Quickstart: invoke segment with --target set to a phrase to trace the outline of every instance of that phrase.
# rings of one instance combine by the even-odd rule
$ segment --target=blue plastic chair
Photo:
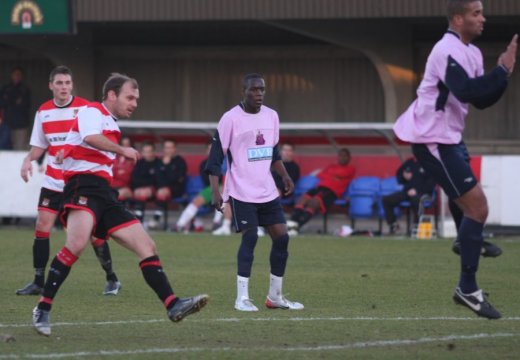
[[[378,203],[379,205],[379,216],[382,220],[385,216],[382,202],[382,198],[393,193],[401,191],[403,187],[402,185],[398,183],[397,179],[394,175],[393,177],[389,177],[381,179],[380,188],[380,198]],[[399,207],[394,208],[394,213],[398,218],[401,214]]]
[[[361,218],[371,218],[378,215],[378,202],[380,198],[380,180],[378,177],[368,176],[361,176],[363,177],[358,177],[353,180],[350,185],[347,192],[349,199],[349,216],[351,220],[352,229],[355,227],[355,220]],[[381,220],[379,226],[381,232]]]
[[[316,187],[319,183],[319,179],[314,175],[307,175],[300,177],[300,178],[296,184],[294,194],[295,198],[297,198],[304,194],[309,190]]]

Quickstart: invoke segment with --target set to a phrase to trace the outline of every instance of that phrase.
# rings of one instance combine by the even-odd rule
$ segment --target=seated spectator
[[[135,207],[135,216],[142,222],[144,218],[145,203],[153,198],[154,198],[157,187],[157,170],[159,167],[160,160],[156,158],[155,147],[153,143],[148,142],[143,144],[141,151],[141,158],[136,163],[131,175],[132,187],[134,193]]]
[[[409,201],[411,205],[411,209],[413,216],[413,220],[415,224],[418,222],[418,214],[420,199],[425,194],[432,194],[435,184],[434,180],[426,174],[424,170],[419,164],[415,158],[410,158],[403,163],[397,170],[396,175],[398,183],[403,184],[403,189],[383,197],[382,202],[385,214],[385,218],[390,230],[390,234],[395,234],[399,229],[394,210],[402,201]]]
[[[294,145],[290,143],[283,143],[280,150],[282,160],[287,172],[295,184],[296,184],[300,177],[300,169],[298,164],[294,160]],[[281,198],[286,197],[284,194],[284,185],[281,177],[276,171],[272,171],[272,175],[279,192]],[[293,196],[291,194],[287,196]]]
[[[317,174],[319,182],[316,188],[310,190],[300,198],[294,208],[291,218],[287,221],[288,233],[292,236],[296,236],[303,225],[307,223],[313,216],[317,212],[325,213],[330,207],[344,192],[354,177],[355,173],[355,168],[349,164],[351,158],[350,151],[345,148],[341,148],[338,153],[337,164],[331,164]]]
[[[131,180],[132,174],[134,167],[134,162],[128,159],[123,156],[117,155],[113,167],[113,178],[112,187],[117,190],[119,195],[118,198],[121,202],[127,203],[133,197],[133,193],[131,187]],[[123,137],[120,142],[121,146],[128,147],[133,147],[130,137]]]
[[[189,232],[191,223],[200,208],[206,205],[211,205],[212,198],[211,197],[211,189],[209,181],[209,176],[205,171],[205,169],[208,159],[207,157],[199,164],[199,172],[204,188],[199,193],[188,205],[181,214],[176,224],[176,230],[178,231]],[[220,223],[222,216],[221,212],[216,211],[213,221],[214,225]],[[211,143],[208,143],[206,151],[206,156],[208,156],[211,148]],[[195,225],[195,231],[200,231],[202,226]]]
[[[181,197],[185,192],[187,177],[187,163],[177,152],[176,144],[174,140],[163,140],[163,153],[162,158],[158,161],[157,176],[157,190],[155,196],[157,206],[154,215],[154,221],[150,222],[149,227],[154,227],[162,218],[167,210],[169,201],[170,202],[172,198]]]

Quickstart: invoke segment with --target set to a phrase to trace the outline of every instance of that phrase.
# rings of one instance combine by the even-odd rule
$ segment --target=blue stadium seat
[[[314,175],[307,175],[300,177],[300,178],[296,184],[294,194],[295,198],[297,198],[304,194],[309,190],[316,187],[319,183],[319,179]]]
[[[354,178],[350,185],[347,192],[349,199],[349,216],[351,219],[352,228],[355,228],[355,220],[361,218],[370,218],[378,216],[378,204],[380,197],[380,180],[378,177],[368,176]],[[379,228],[380,232],[382,226],[381,222],[380,220]]]
[[[384,210],[382,202],[382,198],[385,196],[403,190],[403,185],[399,184],[396,177],[392,176],[393,177],[388,177],[381,180],[380,187],[381,185],[380,192],[380,196],[378,204],[379,204],[379,216],[382,220],[384,217]],[[399,207],[396,207],[394,210],[396,217],[399,217],[401,214]]]

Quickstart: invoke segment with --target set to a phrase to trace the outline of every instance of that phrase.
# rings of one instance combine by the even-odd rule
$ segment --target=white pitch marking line
[[[400,339],[358,342],[347,344],[314,346],[312,347],[307,346],[256,348],[238,348],[224,347],[218,348],[212,347],[206,348],[202,347],[182,348],[159,348],[128,350],[103,350],[86,352],[64,353],[51,353],[47,354],[41,353],[31,353],[19,355],[13,354],[0,355],[0,359],[45,359],[86,357],[115,356],[135,355],[161,353],[189,353],[206,351],[215,352],[225,352],[236,351],[240,352],[263,351],[281,351],[302,352],[343,350],[359,348],[366,348],[400,346],[415,345],[419,344],[463,340],[473,340],[512,337],[520,336],[520,333],[479,333],[481,334],[463,335],[451,335],[440,337],[425,337],[417,339]]]
[[[200,319],[191,319],[185,320],[191,322],[246,322],[250,321],[254,322],[289,321],[302,322],[311,321],[486,321],[487,319],[476,317],[311,317],[307,318],[303,317],[277,318],[268,317],[262,318],[232,318]],[[51,323],[52,327],[69,326],[93,326],[116,325],[139,324],[147,324],[167,322],[167,319],[150,319],[148,320],[131,320],[88,322],[63,322]],[[28,327],[33,326],[29,323],[15,324],[4,324],[0,323],[0,328],[11,328]],[[520,321],[520,317],[505,317],[498,321]]]

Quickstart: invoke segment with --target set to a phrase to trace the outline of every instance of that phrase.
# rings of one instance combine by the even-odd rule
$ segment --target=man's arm
[[[212,195],[212,203],[214,207],[217,211],[222,211],[223,201],[222,196],[220,192],[219,185],[219,179],[221,176],[221,167],[225,156],[220,139],[219,131],[217,130],[214,135],[212,140],[212,144],[211,148],[205,168],[205,173],[209,175],[209,179]]]
[[[84,138],[85,143],[97,149],[104,151],[112,152],[121,155],[134,161],[135,162],[139,159],[139,152],[131,147],[123,147],[118,144],[111,141],[108,138],[101,134],[95,134],[93,135],[89,135]]]
[[[453,58],[449,56],[447,65],[445,81],[448,88],[458,100],[464,103],[470,103],[479,109],[483,109],[492,105],[498,101],[507,87],[508,72],[504,67],[500,66],[495,67],[492,71],[485,75],[473,78],[469,77],[463,67]]]
[[[45,153],[46,149],[40,148],[32,145],[31,149],[28,154],[24,159],[22,163],[20,174],[22,178],[25,182],[28,182],[29,178],[33,173],[32,168],[32,164],[31,162],[38,159]]]
[[[284,165],[283,166],[283,162],[280,158],[279,160],[277,160],[272,164],[272,168],[281,176],[284,186],[284,195],[287,195],[286,196],[290,194],[294,191],[294,184],[291,178],[287,172]]]

